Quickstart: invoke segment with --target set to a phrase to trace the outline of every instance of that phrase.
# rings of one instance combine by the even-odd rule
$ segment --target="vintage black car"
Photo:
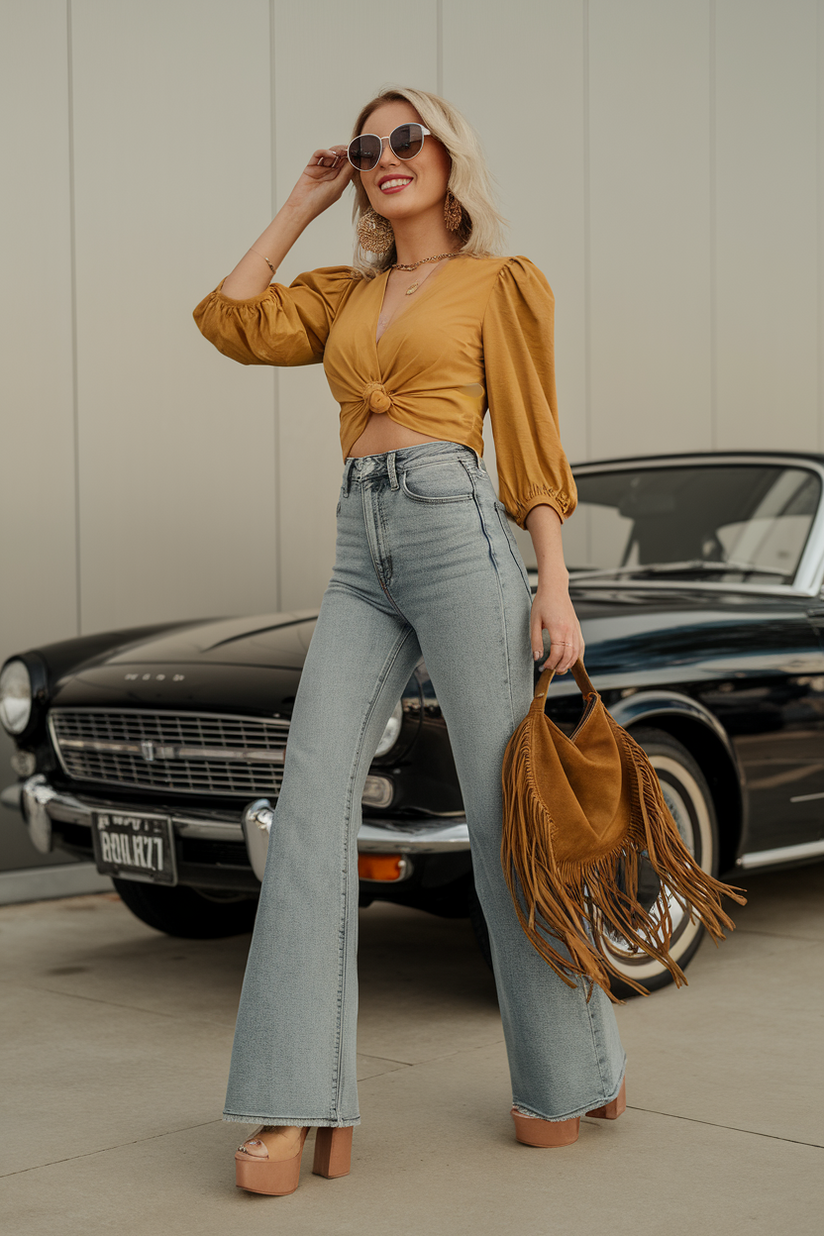
[[[578,466],[579,511],[565,527],[566,555],[587,643],[587,669],[611,711],[649,753],[683,838],[704,867],[740,883],[745,871],[805,863],[824,856],[824,596],[824,456],[778,453],[721,453],[609,461]],[[214,937],[250,929],[284,760],[291,711],[315,613],[282,613],[268,616],[169,624],[79,638],[21,653],[5,663],[0,680],[0,718],[18,744],[13,762],[20,781],[3,792],[4,802],[19,803],[34,844],[45,853],[54,846],[96,862],[134,913],[154,928],[177,935]],[[385,899],[446,916],[469,916],[488,955],[485,927],[474,893],[468,835],[450,747],[433,684],[420,663],[382,737],[366,784],[359,849],[362,902]],[[614,939],[610,944],[620,968],[651,990],[670,981],[657,965]],[[560,679],[550,689],[547,709],[561,726],[573,728],[582,707],[572,680]],[[699,946],[702,930],[677,908],[674,954],[684,966]],[[658,895],[657,881],[644,873],[642,893],[650,905]]]

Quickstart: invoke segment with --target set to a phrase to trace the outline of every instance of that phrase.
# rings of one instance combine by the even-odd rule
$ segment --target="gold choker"
[[[427,263],[460,256],[460,252],[454,252],[444,253],[425,258],[411,264],[404,264],[396,263],[389,268],[403,271],[413,271],[422,265]]]

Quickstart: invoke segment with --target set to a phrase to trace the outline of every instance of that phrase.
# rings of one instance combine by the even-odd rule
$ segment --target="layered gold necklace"
[[[391,270],[408,271],[413,271],[424,264],[452,258],[460,256],[459,252],[449,252],[425,258],[411,264],[405,264],[395,263],[390,268]],[[424,277],[416,281],[406,289],[406,295],[408,296],[414,293],[426,279],[431,272],[428,272]]]

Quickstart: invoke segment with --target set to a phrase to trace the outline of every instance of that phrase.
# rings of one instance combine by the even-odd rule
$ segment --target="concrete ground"
[[[617,1011],[629,1061],[627,1114],[614,1124],[584,1119],[578,1145],[553,1152],[527,1148],[514,1142],[503,1044],[493,987],[467,925],[378,905],[362,912],[360,1049],[362,1126],[355,1131],[352,1175],[332,1182],[314,1176],[306,1153],[299,1191],[287,1198],[263,1198],[234,1189],[232,1155],[247,1128],[220,1122],[225,1077],[248,937],[206,942],[171,940],[141,925],[112,893],[0,908],[0,953],[4,970],[0,1222],[8,1236],[119,1236],[262,1234],[432,1234],[606,1232],[644,1236],[666,1232],[819,1236],[824,1230],[824,1090],[822,1086],[824,982],[824,866],[749,879],[750,903],[737,916],[740,927],[719,951],[705,943],[689,971],[690,987],[627,1003]]]

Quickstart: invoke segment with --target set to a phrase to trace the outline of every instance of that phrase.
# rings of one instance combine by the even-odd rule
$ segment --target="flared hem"
[[[267,1114],[243,1114],[231,1113],[224,1111],[222,1116],[223,1122],[231,1122],[269,1125],[274,1126],[309,1127],[355,1127],[361,1123],[361,1117],[335,1119],[297,1116],[274,1116]]]
[[[560,1122],[585,1116],[588,1112],[607,1105],[617,1098],[623,1084],[626,1069],[624,1065],[617,1085],[612,1093],[605,1097],[597,1097],[582,1108],[578,1108],[561,1115],[550,1116],[519,1102],[517,1098],[513,1097],[513,1106],[516,1111],[523,1116],[535,1118],[552,1123]]]

